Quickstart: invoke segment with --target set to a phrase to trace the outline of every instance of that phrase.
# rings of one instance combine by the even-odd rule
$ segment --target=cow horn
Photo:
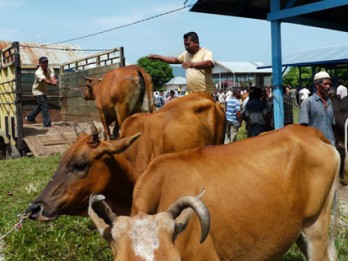
[[[85,134],[85,132],[78,123],[74,123],[74,130],[77,136],[78,137],[79,137],[84,134]]]
[[[91,194],[89,202],[89,215],[90,215],[92,210],[101,218],[103,219],[106,224],[111,225],[114,219],[118,216],[114,213],[112,211],[108,204],[105,201],[105,196],[100,194]]]
[[[92,81],[92,78],[86,77],[87,76],[82,76],[85,80]]]
[[[201,244],[205,240],[209,232],[210,228],[210,216],[209,211],[205,204],[197,197],[188,196],[184,197],[178,199],[174,204],[169,207],[167,211],[169,215],[171,215],[173,219],[176,219],[180,215],[180,219],[180,222],[176,222],[175,228],[174,239],[175,240],[179,233],[183,231],[186,227],[192,215],[192,211],[186,211],[187,208],[192,208],[198,217],[200,222],[202,232],[200,242]],[[185,214],[182,217],[181,213]]]

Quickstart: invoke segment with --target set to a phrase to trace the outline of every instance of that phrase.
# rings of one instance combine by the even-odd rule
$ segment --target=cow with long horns
[[[164,260],[169,261],[181,260],[180,254],[174,244],[178,235],[183,232],[191,218],[193,213],[195,213],[201,226],[201,234],[200,243],[204,242],[208,234],[210,226],[210,217],[208,209],[200,199],[189,196],[180,198],[173,204],[166,211],[152,215],[148,215],[143,213],[139,213],[131,217],[117,216],[104,201],[105,197],[101,195],[92,195],[90,199],[89,208],[89,215],[98,229],[101,235],[107,240],[111,247],[114,256],[114,260],[147,260],[160,261]],[[199,253],[196,254],[198,259]]]

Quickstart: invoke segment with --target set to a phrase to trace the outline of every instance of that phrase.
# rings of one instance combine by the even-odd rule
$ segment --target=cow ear
[[[129,147],[140,137],[141,133],[140,133],[135,134],[135,135],[117,140],[110,143],[110,145],[105,148],[100,148],[99,155],[100,156],[103,154],[113,155],[114,154],[120,153],[127,149]]]
[[[104,238],[107,242],[111,243],[114,240],[112,236],[112,224],[113,220],[117,218],[117,217],[112,211],[105,201],[104,202],[105,197],[102,195],[98,195],[92,194],[90,197],[89,204],[88,213],[93,222],[97,228],[99,232]]]

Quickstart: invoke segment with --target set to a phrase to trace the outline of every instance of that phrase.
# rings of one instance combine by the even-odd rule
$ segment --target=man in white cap
[[[43,125],[45,127],[50,127],[52,126],[50,117],[48,109],[47,95],[47,85],[52,85],[57,86],[58,82],[55,77],[54,70],[48,66],[48,58],[43,56],[39,58],[39,66],[35,73],[35,79],[34,83],[32,87],[32,92],[38,104],[34,110],[25,117],[25,120],[31,123],[36,123],[35,117],[42,111]]]
[[[316,92],[311,96],[302,102],[301,107],[299,119],[300,124],[314,127],[320,130],[333,146],[335,146],[335,141],[333,131],[331,126],[335,124],[333,108],[331,100],[328,97],[330,88],[331,80],[330,75],[326,72],[322,71],[315,74],[314,79],[314,83],[316,88]]]

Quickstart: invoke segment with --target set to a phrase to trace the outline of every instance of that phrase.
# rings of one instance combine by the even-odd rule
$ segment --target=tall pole
[[[271,23],[272,47],[272,62],[273,78],[272,82],[273,86],[273,99],[274,121],[274,125],[275,129],[282,128],[284,125],[284,115],[283,100],[282,93],[283,95],[282,84],[282,65],[281,42],[281,20],[272,20]],[[280,0],[271,0],[271,12],[280,11]]]

